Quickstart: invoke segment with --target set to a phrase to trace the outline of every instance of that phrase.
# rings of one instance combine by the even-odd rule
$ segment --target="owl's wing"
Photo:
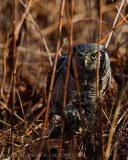
[[[65,65],[64,65],[67,60],[67,54],[64,55],[59,57],[57,61],[57,63],[55,75],[54,84],[55,82],[59,76]],[[48,96],[49,86],[50,88],[50,83],[52,75],[53,65],[50,70],[48,75],[46,87],[46,92]]]

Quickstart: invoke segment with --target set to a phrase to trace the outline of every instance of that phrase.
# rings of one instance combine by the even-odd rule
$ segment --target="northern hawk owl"
[[[78,96],[76,85],[74,69],[72,61],[74,57],[78,74],[78,78],[80,91],[81,104],[82,108],[82,114],[81,112],[82,117],[88,121],[88,117],[92,117],[93,114],[94,116],[94,110],[96,107],[96,102],[95,104],[96,96],[96,68],[97,62],[98,48],[98,44],[94,43],[88,43],[86,44],[79,44],[74,46],[71,61],[70,71],[69,74],[67,91],[66,108],[63,112],[63,108],[62,110],[63,102],[64,90],[66,74],[67,74],[68,54],[63,55],[58,58],[56,71],[51,100],[49,114],[49,118],[53,120],[55,122],[55,126],[60,126],[62,125],[57,122],[62,120],[59,120],[63,117],[62,116],[66,117],[65,124],[70,131],[75,130],[79,125],[80,120],[81,122],[81,117],[79,111],[79,106],[77,98]],[[110,62],[108,54],[106,48],[102,45],[100,45],[99,48],[100,52],[99,73],[99,92],[103,95],[106,91],[111,79],[111,73]],[[48,76],[47,85],[47,94],[49,90],[50,79],[51,81],[52,67],[51,69]]]

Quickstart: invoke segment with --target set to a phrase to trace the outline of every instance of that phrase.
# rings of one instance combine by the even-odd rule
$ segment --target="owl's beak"
[[[86,67],[88,63],[88,60],[85,58],[84,63]]]

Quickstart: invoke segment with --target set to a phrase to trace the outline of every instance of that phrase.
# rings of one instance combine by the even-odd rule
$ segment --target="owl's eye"
[[[84,57],[80,54],[78,54],[78,59],[82,59]]]
[[[91,59],[94,60],[96,59],[96,54],[92,54],[94,55],[91,55]]]

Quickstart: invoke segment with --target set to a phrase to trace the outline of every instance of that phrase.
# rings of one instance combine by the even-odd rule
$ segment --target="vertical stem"
[[[122,0],[122,1],[117,14],[113,23],[112,29],[110,33],[107,41],[105,47],[107,48],[111,38],[114,30],[116,26],[117,21],[120,14],[122,8],[125,1],[126,0]]]
[[[103,119],[102,112],[102,107],[103,109],[101,98],[99,103],[100,109],[99,107],[100,111],[99,109],[100,116],[99,114],[100,118],[99,116],[100,120],[100,140],[101,148],[101,152],[102,160],[104,159],[104,144],[103,131],[103,122],[102,124]]]
[[[102,0],[100,0],[99,3],[100,3],[99,6],[99,25],[98,40],[98,56],[97,60],[96,73],[96,92],[97,100],[98,100],[97,104],[100,108],[99,107],[99,112],[100,116],[98,117],[100,117],[99,122],[100,120],[100,137],[101,151],[101,155],[103,160],[104,154],[104,145],[103,132],[102,117],[102,105],[100,96],[99,87],[99,74],[100,58],[100,43],[101,39],[102,27]]]
[[[44,142],[43,138],[47,130],[48,118],[48,114],[50,103],[52,92],[54,81],[56,69],[58,56],[60,45],[60,41],[62,29],[62,24],[63,16],[64,12],[65,0],[61,0],[60,13],[59,21],[58,34],[58,39],[57,43],[56,52],[55,54],[53,67],[51,79],[49,91],[48,96],[46,107],[45,117],[43,127],[42,136],[42,140],[39,148],[39,152],[37,158],[37,160],[40,160],[41,152],[43,144],[43,140]]]
[[[121,103],[120,105],[123,96],[124,88],[127,88],[128,84],[128,83],[124,85],[124,79],[122,79],[121,86],[119,86],[118,93],[114,104],[114,108],[116,108],[113,118],[110,130],[109,135],[107,146],[104,158],[104,160],[108,160],[110,156],[112,147],[112,142],[113,138],[116,128],[117,120],[120,113],[121,107]]]
[[[77,93],[78,94],[77,99],[78,99],[78,103],[79,109],[78,107],[81,118],[82,120],[81,112],[82,114],[82,109],[81,100],[81,96],[80,91],[79,82],[78,73],[77,66],[74,56],[72,60],[72,61],[74,73],[75,80]]]
[[[99,91],[99,72],[100,58],[100,42],[101,38],[102,24],[102,0],[100,0],[100,5],[99,9],[100,7],[100,12],[99,17],[100,15],[99,22],[99,26],[98,39],[98,55],[97,60],[96,73],[96,94],[97,98],[100,96]]]
[[[16,59],[16,39],[15,35],[16,23],[16,0],[13,0],[13,7],[12,5],[13,9],[13,30],[12,45],[12,52],[9,53],[13,55],[11,55],[12,57],[13,62],[12,60],[13,72],[13,80],[12,87],[10,95],[10,102],[12,111],[11,124],[12,124],[11,131],[11,160],[14,160],[14,120],[15,104],[15,93],[16,77],[15,63]]]
[[[74,4],[74,0],[72,0],[71,3],[70,19],[70,23],[69,28],[70,26],[69,30],[70,28],[69,33],[69,52],[68,61],[67,72],[65,82],[64,92],[63,105],[63,111],[66,107],[66,100],[67,90],[68,84],[68,80],[70,69],[71,60],[72,52],[73,38],[73,16]],[[63,135],[64,129],[64,119],[62,122],[61,133],[59,147],[59,153],[58,160],[62,159],[61,158],[62,148]]]

